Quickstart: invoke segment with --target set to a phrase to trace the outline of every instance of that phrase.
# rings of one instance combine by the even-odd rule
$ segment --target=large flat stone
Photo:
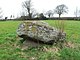
[[[60,32],[60,30],[51,26],[47,23],[42,21],[24,21],[26,22],[22,22],[19,26],[17,30],[17,32],[18,36],[19,36],[25,39],[26,41],[26,39],[30,39],[36,41],[41,41],[45,43],[53,43],[61,40],[61,41],[65,40],[65,33],[64,32]]]

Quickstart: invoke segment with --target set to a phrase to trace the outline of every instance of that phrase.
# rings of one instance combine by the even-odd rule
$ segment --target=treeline
[[[41,16],[30,19],[29,18],[28,16],[22,16],[19,18],[17,19],[19,20],[80,20],[80,17],[47,17],[43,15],[39,15]]]
[[[80,20],[80,17],[59,17],[61,18],[57,17],[51,17],[53,18],[49,18],[47,19],[54,20]]]
[[[0,20],[1,21],[21,21],[26,20],[24,21],[29,20],[75,20],[80,21],[80,17],[64,17],[58,18],[60,17],[53,17],[49,18],[45,17],[41,18],[36,17],[38,18],[26,19],[27,18],[24,19],[20,17],[20,18],[13,19],[9,19],[5,20],[6,19]]]

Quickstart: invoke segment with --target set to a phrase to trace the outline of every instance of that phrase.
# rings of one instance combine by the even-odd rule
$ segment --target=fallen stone
[[[64,41],[65,39],[66,34],[64,32],[60,32],[60,30],[51,26],[47,23],[42,21],[24,21],[26,22],[22,22],[19,26],[17,30],[17,32],[18,36],[23,38],[25,40],[40,41],[40,42],[49,43],[53,43],[59,41]]]

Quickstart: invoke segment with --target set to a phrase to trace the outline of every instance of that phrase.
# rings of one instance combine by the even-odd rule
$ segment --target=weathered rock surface
[[[65,33],[64,32],[60,33],[60,30],[57,29],[53,27],[49,26],[49,24],[45,22],[41,21],[24,21],[26,22],[22,22],[19,26],[17,30],[17,33],[19,37],[21,37],[25,39],[27,39],[35,41],[40,41],[46,43],[53,43],[59,41],[64,41],[65,39]]]

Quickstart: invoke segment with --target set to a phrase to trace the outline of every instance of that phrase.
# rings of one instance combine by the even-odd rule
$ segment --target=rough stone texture
[[[64,41],[65,39],[65,33],[64,32],[62,33],[59,32],[61,31],[53,27],[49,26],[49,24],[45,22],[41,21],[24,21],[26,22],[22,22],[19,26],[17,30],[17,32],[18,36],[23,38],[26,39],[30,39],[34,41],[40,41],[46,43],[53,43],[59,41]]]

